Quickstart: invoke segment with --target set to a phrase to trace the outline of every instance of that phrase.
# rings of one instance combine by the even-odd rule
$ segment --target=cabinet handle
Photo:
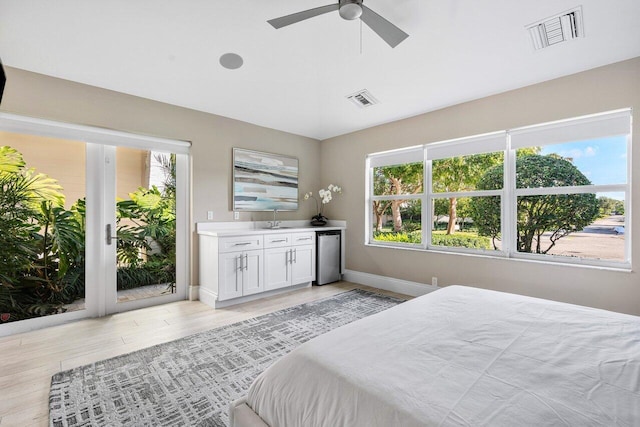
[[[240,243],[236,243],[232,246],[244,246],[249,245],[253,242],[244,242]]]
[[[238,289],[238,285],[239,275],[241,274],[242,270],[242,263],[243,265],[242,259],[242,255],[238,255],[238,256],[234,258],[236,263],[237,271],[235,277],[235,290],[237,293]],[[239,268],[237,267],[239,262]]]
[[[300,238],[296,239],[299,241],[310,240],[313,238],[309,237],[304,237],[306,238]]]
[[[293,249],[294,260],[291,262],[294,263],[294,262],[297,263],[297,249]]]
[[[244,256],[245,260],[244,267],[245,270],[248,270],[248,254],[245,254]]]

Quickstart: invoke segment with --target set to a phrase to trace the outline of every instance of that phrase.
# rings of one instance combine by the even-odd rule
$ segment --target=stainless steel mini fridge
[[[316,285],[322,285],[341,280],[340,266],[341,256],[341,232],[337,230],[335,231],[325,231],[317,232],[316,236],[317,246],[317,257],[316,280]]]

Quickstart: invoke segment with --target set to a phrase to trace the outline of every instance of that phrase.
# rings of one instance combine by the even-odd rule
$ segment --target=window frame
[[[365,223],[367,240],[375,244],[380,244],[391,247],[398,247],[420,249],[424,242],[424,227],[422,227],[421,244],[394,242],[390,242],[378,241],[374,239],[374,233],[372,221],[373,215],[372,205],[374,201],[397,200],[421,200],[421,207],[424,206],[424,198],[426,185],[424,180],[427,168],[424,157],[424,151],[422,147],[411,147],[397,152],[401,155],[395,157],[396,151],[379,153],[380,156],[388,156],[387,162],[384,164],[371,165],[371,159],[368,155],[366,160],[367,176],[366,184],[367,191],[365,199],[367,216]],[[386,195],[375,195],[374,184],[375,186],[374,168],[378,167],[399,165],[404,163],[396,163],[395,160],[401,160],[407,158],[411,160],[418,160],[414,158],[416,149],[420,149],[423,155],[420,161],[423,163],[423,189],[422,193],[412,194]],[[424,216],[425,210],[421,208],[421,221],[424,225]],[[415,161],[410,161],[403,164],[419,163]]]
[[[445,253],[453,253],[584,266],[620,269],[631,269],[632,211],[632,189],[632,110],[628,108],[485,134],[366,155],[365,246],[398,248]],[[625,222],[624,257],[623,261],[518,252],[517,243],[517,201],[520,196],[611,193],[612,192],[624,193]],[[576,133],[581,139],[566,139],[567,142],[619,135],[624,135],[626,140],[626,184],[595,184],[579,186],[531,188],[516,188],[516,150],[528,146],[519,141],[512,145],[514,135],[518,138],[539,132],[544,136],[545,132],[566,137],[563,132],[570,134],[577,129]],[[501,250],[492,250],[439,246],[432,245],[433,215],[431,207],[436,199],[455,197],[478,197],[483,196],[501,196]],[[489,152],[498,152],[495,137],[503,138],[504,159],[503,188],[499,190],[478,190],[455,192],[434,192],[432,176],[434,158],[449,158]],[[373,215],[373,201],[378,200],[394,200],[421,199],[422,244],[379,241],[374,240]],[[380,157],[394,159],[413,158],[417,149],[422,151],[423,171],[423,193],[415,195],[374,195],[374,167],[382,165]],[[597,126],[610,123],[613,129],[625,129],[622,133],[608,133]],[[560,144],[564,141],[544,142],[542,145]],[[439,152],[441,157],[433,155],[434,151]]]

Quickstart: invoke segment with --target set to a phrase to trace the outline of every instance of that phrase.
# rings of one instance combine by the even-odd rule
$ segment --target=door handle
[[[117,240],[117,236],[112,236],[112,224],[107,224],[105,228],[105,237],[106,243],[107,245],[111,245],[113,240]]]

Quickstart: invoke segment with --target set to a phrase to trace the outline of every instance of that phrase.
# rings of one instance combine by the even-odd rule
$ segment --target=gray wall
[[[439,285],[465,284],[602,308],[640,315],[640,279],[636,271],[640,263],[640,173],[634,173],[632,179],[633,264],[635,272],[628,272],[521,261],[365,246],[364,212],[365,182],[365,156],[369,153],[467,136],[628,107],[640,112],[640,57],[630,60],[425,114],[330,139],[322,142],[322,182],[333,181],[343,187],[344,194],[329,205],[328,216],[347,220],[347,269],[429,284],[433,275],[439,277]],[[632,163],[636,171],[640,163],[640,150],[634,147]],[[640,120],[634,120],[634,135],[640,135]]]
[[[266,128],[219,116],[196,111],[25,71],[7,67],[7,81],[1,111],[52,120],[107,128],[135,133],[190,141],[192,145],[192,195],[191,224],[207,221],[207,211],[214,211],[214,221],[233,221],[231,188],[232,147],[238,147],[272,152],[298,157],[300,172],[299,183],[301,193],[315,187],[320,180],[320,141]],[[302,203],[298,212],[284,212],[279,214],[279,219],[308,219],[314,214],[311,203]],[[192,284],[198,284],[198,266],[197,237],[192,230]],[[265,213],[241,213],[240,220],[267,220],[271,216]]]
[[[364,160],[368,153],[533,124],[626,107],[640,107],[640,58],[631,60],[372,128],[322,142],[217,116],[11,68],[7,68],[8,82],[1,110],[30,116],[192,141],[192,223],[206,221],[206,211],[213,210],[215,221],[231,221],[231,147],[241,147],[297,156],[300,160],[300,187],[302,192],[335,183],[342,186],[344,193],[333,200],[325,212],[330,218],[347,220],[347,269],[429,284],[432,276],[438,276],[440,285],[465,284],[547,298],[630,313],[640,314],[640,279],[636,273],[480,257],[368,247],[364,245]],[[635,270],[640,262],[640,172],[633,175],[633,263]],[[314,213],[311,203],[306,203],[298,212],[282,213],[282,219],[307,219]],[[197,239],[193,233],[192,246],[192,284],[198,284]],[[266,214],[242,214],[241,220],[268,219]],[[640,149],[633,150],[633,166],[640,165]],[[640,135],[640,120],[635,120],[635,134]]]

